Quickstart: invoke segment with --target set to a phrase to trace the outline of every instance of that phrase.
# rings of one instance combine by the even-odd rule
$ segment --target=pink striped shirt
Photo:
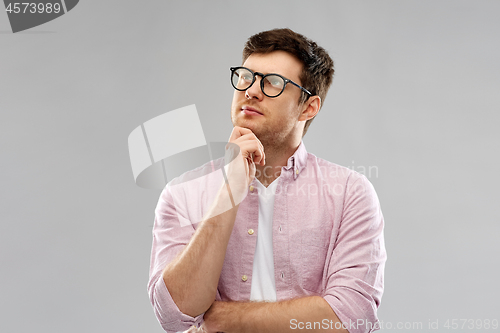
[[[351,333],[371,332],[377,329],[377,311],[383,292],[383,278],[386,255],[383,233],[383,218],[377,196],[371,184],[366,177],[347,168],[325,161],[307,152],[302,142],[282,171],[278,181],[275,198],[273,222],[274,267],[277,297],[277,301],[306,296],[318,295],[324,298]],[[221,175],[205,182],[191,182],[180,197],[170,184],[163,190],[156,208],[148,292],[156,315],[162,327],[168,332],[184,331],[193,325],[199,326],[203,320],[203,315],[194,318],[180,312],[170,295],[162,278],[162,271],[186,245],[194,233],[201,217],[208,207],[207,188],[218,189],[222,181]],[[240,203],[219,281],[217,300],[249,300],[254,256],[258,231],[258,189],[250,185],[247,197]],[[179,200],[185,200],[185,211],[180,211]],[[195,174],[205,167],[189,172]]]

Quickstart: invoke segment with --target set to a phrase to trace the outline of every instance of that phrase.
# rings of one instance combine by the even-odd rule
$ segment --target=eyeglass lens
[[[284,89],[285,83],[282,77],[276,75],[270,74],[272,75],[267,75],[263,78],[263,82],[261,86],[264,93],[269,96],[272,97],[279,95],[282,91]],[[250,70],[243,68],[239,68],[234,70],[232,76],[232,83],[235,88],[242,91],[247,89],[251,86],[254,79],[254,74]]]

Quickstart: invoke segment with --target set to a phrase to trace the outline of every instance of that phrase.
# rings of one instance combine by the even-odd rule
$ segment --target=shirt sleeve
[[[168,332],[175,332],[188,330],[193,325],[199,327],[203,320],[203,313],[196,317],[192,317],[181,312],[173,300],[166,286],[162,277],[162,273],[167,264],[171,262],[185,246],[193,235],[195,230],[192,224],[188,222],[177,204],[177,210],[168,184],[160,195],[159,201],[155,211],[155,217],[153,231],[153,238],[149,276],[148,291],[151,302],[156,316],[163,329]]]
[[[386,255],[383,232],[384,222],[378,198],[372,185],[364,176],[352,173],[347,181],[340,225],[330,261],[327,265],[327,282],[324,298],[330,305],[345,327],[351,333],[360,333],[373,332],[379,328],[377,309],[380,304],[383,291],[383,278]]]

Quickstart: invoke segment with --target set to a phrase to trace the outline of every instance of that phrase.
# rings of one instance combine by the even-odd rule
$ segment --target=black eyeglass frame
[[[306,97],[308,98],[313,95],[313,94],[303,87],[291,80],[286,78],[279,74],[275,73],[264,74],[259,72],[255,72],[247,68],[242,66],[236,67],[230,67],[231,73],[231,83],[234,89],[241,91],[245,91],[251,87],[255,83],[257,75],[261,76],[260,87],[263,94],[269,98],[273,98],[277,97],[281,95],[285,89],[287,84],[290,83],[294,85],[300,89],[304,92],[310,96]],[[284,83],[283,87],[280,93],[275,96],[271,96],[267,95],[264,91],[264,81],[265,77],[272,75],[278,76],[283,79]],[[239,89],[235,86],[233,82],[233,78],[234,72],[239,69],[244,69],[249,71],[253,76],[251,84],[247,88],[243,89]]]

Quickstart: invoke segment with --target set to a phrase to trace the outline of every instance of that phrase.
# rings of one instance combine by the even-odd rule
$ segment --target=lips
[[[264,115],[261,112],[256,109],[249,106],[243,106],[241,109],[242,112],[247,115],[253,115],[255,116],[260,115]]]

